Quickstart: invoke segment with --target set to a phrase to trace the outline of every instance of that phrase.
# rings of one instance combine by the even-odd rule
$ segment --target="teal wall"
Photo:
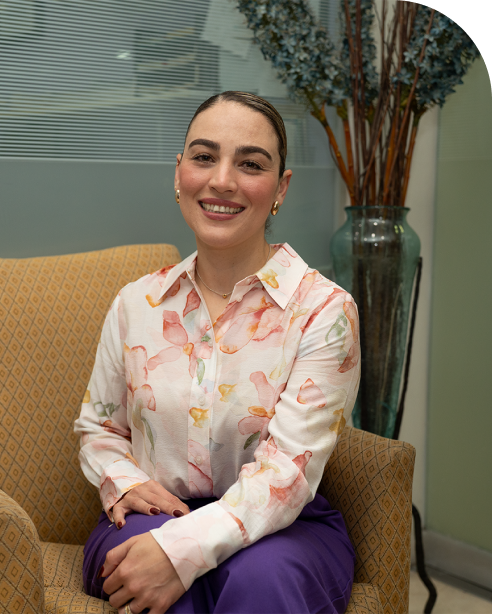
[[[484,62],[480,58],[471,68],[462,85],[458,87],[442,110],[440,127],[435,229],[428,443],[427,528],[492,552],[492,307],[492,103],[490,83]]]
[[[174,200],[174,164],[163,163],[101,162],[52,160],[0,159],[0,257],[25,257],[71,253],[128,244],[165,242],[175,244],[183,257],[195,250],[194,236],[186,225]],[[270,241],[288,241],[311,266],[324,267],[329,263],[329,238],[334,231],[335,215],[334,192],[333,188],[335,173],[333,167],[291,167],[294,173],[288,195],[279,213],[273,221]]]

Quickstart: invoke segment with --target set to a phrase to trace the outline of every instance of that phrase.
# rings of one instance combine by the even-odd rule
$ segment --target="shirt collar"
[[[302,259],[288,244],[284,243],[279,245],[273,245],[272,248],[279,247],[273,255],[257,273],[237,283],[235,289],[239,286],[251,286],[255,277],[259,280],[268,294],[281,308],[285,309],[299,285],[309,266]],[[170,270],[160,290],[159,300],[184,271],[194,282],[195,264],[197,253],[196,251]]]
[[[264,288],[268,293],[282,309],[285,309],[301,282],[308,268],[308,266],[296,252],[286,243],[280,245],[278,250],[274,254],[260,270],[255,274],[261,282]]]
[[[169,290],[183,272],[192,272],[192,279],[194,279],[194,274],[195,262],[197,253],[196,251],[190,255],[172,268],[170,270],[161,286],[158,296],[158,299],[161,299],[165,293]]]

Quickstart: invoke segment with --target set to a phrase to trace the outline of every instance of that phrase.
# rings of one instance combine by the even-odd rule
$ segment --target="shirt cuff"
[[[149,531],[153,536],[169,558],[186,590],[190,588],[196,578],[215,568],[222,562],[238,551],[245,545],[240,527],[240,521],[235,519],[233,515],[222,508],[218,502],[214,502],[198,509],[180,518],[167,521],[162,527]]]
[[[113,463],[106,467],[101,475],[100,482],[100,496],[103,507],[107,515],[111,519],[109,512],[114,505],[119,501],[124,494],[133,488],[145,482],[151,480],[149,476],[134,465],[131,461],[125,460],[121,460]]]

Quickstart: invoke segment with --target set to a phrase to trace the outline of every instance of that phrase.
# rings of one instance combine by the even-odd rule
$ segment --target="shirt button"
[[[201,396],[199,399],[199,404],[202,408],[205,404],[205,402],[206,400],[204,396]]]
[[[197,465],[200,465],[202,461],[202,460],[201,456],[197,456],[195,459]]]

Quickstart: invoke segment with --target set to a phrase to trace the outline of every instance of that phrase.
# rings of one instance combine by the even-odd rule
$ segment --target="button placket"
[[[213,406],[213,392],[204,391],[196,373],[192,381],[190,401],[188,436],[188,459],[206,475],[211,476],[211,463],[209,453],[209,444]],[[208,359],[204,359],[203,363],[205,368],[201,381],[215,382],[216,350],[212,327],[210,333],[213,343],[212,356]],[[199,295],[201,301],[197,317],[198,323],[204,319],[211,320],[202,295],[190,275],[192,282]],[[197,447],[196,443],[202,448],[202,452],[197,452]],[[207,496],[212,496],[212,491]]]

